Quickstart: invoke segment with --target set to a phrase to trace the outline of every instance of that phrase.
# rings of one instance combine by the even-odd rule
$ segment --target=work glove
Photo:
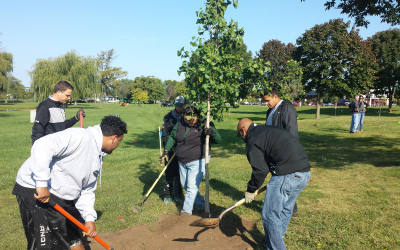
[[[253,201],[256,195],[255,193],[251,193],[246,191],[245,194],[245,198],[244,196],[245,200],[245,203],[249,203]]]
[[[80,111],[82,111],[82,116],[85,117],[86,116],[84,111],[85,110],[81,109],[76,113],[75,117],[77,121],[78,120],[79,122],[80,118]]]
[[[209,128],[205,130],[205,135],[207,135],[212,136],[216,134],[214,130],[211,128]]]
[[[167,161],[170,159],[168,157],[169,151],[165,149],[164,152],[159,159],[161,165],[163,163],[163,159],[165,159]]]

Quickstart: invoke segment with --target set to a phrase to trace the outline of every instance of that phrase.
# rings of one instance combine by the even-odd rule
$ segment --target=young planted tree
[[[90,57],[86,58],[78,55],[73,51],[71,51],[62,56],[56,58],[42,59],[38,59],[33,66],[33,70],[29,72],[32,80],[31,87],[36,96],[37,100],[39,103],[48,97],[48,96],[53,94],[55,84],[61,80],[68,81],[74,88],[73,95],[74,99],[84,99],[93,96],[96,91],[99,91],[99,60]]]
[[[317,94],[317,102],[316,119],[320,119],[320,102],[324,94],[340,96],[354,96],[364,90],[368,90],[373,84],[375,78],[374,74],[375,58],[370,49],[369,43],[365,41],[359,36],[358,31],[352,28],[350,32],[348,30],[350,22],[344,23],[342,19],[334,19],[321,25],[317,25],[304,33],[301,37],[297,39],[298,50],[296,54],[298,60],[301,60],[303,68],[303,82],[306,91],[316,90]]]
[[[280,87],[281,87],[285,97],[293,103],[296,98],[297,100],[299,96],[304,96],[305,93],[302,81],[303,71],[301,67],[301,63],[296,61],[292,59],[291,59],[287,61],[287,64],[285,68],[286,73],[281,81]]]
[[[388,93],[389,102],[388,111],[390,114],[392,111],[392,104],[395,92],[399,89],[400,71],[400,29],[390,29],[392,30],[381,31],[372,36],[369,40],[372,46],[372,50],[375,55],[377,59],[377,74],[376,72],[377,79],[375,82],[375,87],[374,93],[381,94]]]
[[[102,51],[96,55],[100,61],[101,77],[100,75],[101,87],[101,93],[109,94],[114,96],[118,91],[119,86],[121,78],[125,77],[128,73],[127,71],[122,71],[122,68],[118,67],[112,67],[111,65],[112,61],[116,58],[116,54],[114,49],[106,51]],[[99,106],[101,109],[101,100]]]
[[[190,91],[188,94],[189,99],[197,100],[203,118],[206,117],[206,129],[209,128],[210,119],[223,120],[223,111],[226,107],[225,103],[229,103],[234,107],[238,107],[235,103],[240,97],[247,94],[250,88],[256,91],[260,90],[266,86],[265,74],[268,69],[263,60],[250,60],[246,62],[238,51],[240,47],[243,43],[242,39],[244,34],[243,28],[238,29],[238,24],[232,20],[228,24],[224,17],[228,6],[233,2],[229,0],[207,0],[205,10],[201,9],[196,13],[198,18],[196,23],[201,25],[198,30],[198,34],[203,37],[193,37],[191,44],[195,49],[192,51],[184,51],[184,48],[178,51],[178,56],[181,56],[184,60],[178,71],[178,74],[184,73],[186,82]],[[209,136],[207,136],[205,157],[206,163],[206,183],[205,208],[207,213],[210,213],[209,204],[208,147],[209,143]],[[234,8],[237,8],[238,1],[233,1]],[[205,32],[208,36],[204,37]]]

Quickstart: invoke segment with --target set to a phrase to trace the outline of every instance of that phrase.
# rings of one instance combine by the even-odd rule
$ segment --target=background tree
[[[175,90],[174,92],[175,87],[178,82],[179,81],[173,80],[166,80],[164,81],[164,85],[165,91],[164,100],[168,101],[172,101],[175,97]]]
[[[377,59],[377,70],[376,74],[377,78],[375,82],[374,89],[375,87],[374,93],[379,94],[384,94],[388,93],[389,102],[388,111],[390,114],[392,111],[392,102],[396,91],[399,87],[400,73],[400,29],[392,29],[390,30],[382,31],[377,33],[370,38],[369,39],[372,47],[372,51]]]
[[[303,82],[306,91],[316,90],[317,94],[317,104],[316,119],[320,119],[320,103],[322,96],[326,93],[339,96],[353,96],[373,86],[374,76],[375,70],[373,69],[375,62],[375,58],[371,52],[369,44],[362,39],[354,28],[349,32],[348,30],[350,22],[344,23],[342,19],[334,19],[321,25],[316,25],[311,29],[306,31],[297,41],[298,48],[296,55],[302,63],[303,69]]]
[[[35,94],[38,102],[40,102],[47,98],[54,93],[54,85],[61,80],[67,81],[74,87],[73,98],[76,100],[91,97],[96,93],[100,92],[99,78],[100,74],[99,69],[100,64],[98,60],[94,58],[80,56],[75,53],[75,51],[71,51],[62,56],[56,58],[42,59],[38,59],[33,66],[33,70],[29,72],[32,80],[31,89]]]
[[[146,76],[142,76],[140,77],[136,77],[130,85],[131,90],[138,88],[144,91],[148,94],[148,98],[151,100],[161,100],[163,97],[165,93],[165,89],[163,84],[161,80],[153,76],[149,76],[145,77]]]
[[[209,38],[205,39],[201,37],[194,37],[191,43],[195,50],[190,52],[183,49],[178,51],[178,56],[181,56],[184,60],[178,71],[178,74],[184,73],[186,82],[190,90],[189,95],[189,99],[199,100],[198,106],[200,109],[203,118],[207,112],[206,128],[209,127],[210,116],[218,120],[222,120],[223,116],[223,109],[226,108],[225,103],[229,102],[234,107],[238,107],[235,103],[239,98],[241,93],[246,92],[251,84],[263,85],[267,68],[262,59],[258,61],[250,59],[247,63],[238,53],[234,53],[243,43],[242,39],[244,34],[243,28],[238,29],[238,24],[232,20],[228,24],[224,17],[227,7],[233,3],[229,0],[207,0],[205,10],[201,9],[195,13],[198,17],[196,23],[201,25],[198,30],[198,34],[202,37],[205,32],[208,32]],[[209,214],[209,195],[208,154],[209,136],[207,136],[205,157],[206,161],[205,173],[206,179],[205,211]],[[237,8],[237,1],[233,1],[234,8]],[[253,86],[254,90],[258,90],[257,86]],[[212,110],[209,106],[213,105]]]
[[[189,92],[189,90],[185,80],[181,80],[183,81],[177,82],[177,84],[175,86],[174,91],[176,96],[182,95],[183,96],[187,96]]]
[[[25,86],[23,85],[22,84],[21,80],[18,79],[12,75],[9,74],[8,78],[9,80],[9,92],[13,97],[17,99],[17,103],[19,100],[19,98],[23,98],[24,96],[25,90]]]
[[[131,99],[132,95],[130,87],[133,81],[134,80],[126,79],[122,79],[119,84],[119,86],[116,94],[121,98]]]
[[[324,4],[327,10],[333,8],[338,9],[342,9],[341,14],[347,14],[351,18],[355,18],[355,22],[357,26],[363,26],[368,27],[370,22],[364,18],[367,16],[378,16],[381,18],[381,22],[385,22],[392,25],[396,25],[400,24],[400,2],[397,0],[333,0],[329,0]]]
[[[106,51],[102,51],[96,55],[100,61],[100,65],[101,73],[100,80],[102,89],[101,90],[101,94],[105,93],[114,96],[118,91],[119,86],[121,78],[125,77],[128,73],[127,71],[122,71],[122,68],[118,67],[112,67],[111,64],[113,60],[117,57],[114,49]],[[101,106],[101,100],[100,102],[100,108]]]
[[[304,91],[302,80],[303,75],[303,71],[301,67],[301,63],[296,61],[292,59],[291,59],[287,61],[287,64],[284,71],[287,73],[283,76],[281,87],[282,87],[282,91],[288,100],[291,100],[294,104],[294,100],[299,98],[300,97],[304,96],[305,92]]]
[[[9,53],[5,52],[0,52],[0,93],[5,93],[6,97],[5,101],[7,104],[7,96],[9,85],[9,81],[8,77],[7,77],[10,72],[12,72],[13,68],[13,55]]]
[[[276,87],[280,95],[285,98],[291,99],[285,96],[287,91],[284,91],[284,87],[282,84],[288,72],[286,71],[290,68],[287,67],[288,60],[292,59],[293,53],[297,48],[291,43],[286,44],[274,39],[267,42],[263,44],[262,49],[256,53],[256,57],[259,59],[270,62],[270,66],[271,70],[267,73],[268,81]]]
[[[144,106],[144,102],[145,103],[149,100],[149,96],[148,96],[147,92],[143,91],[140,91],[138,94],[138,99]]]

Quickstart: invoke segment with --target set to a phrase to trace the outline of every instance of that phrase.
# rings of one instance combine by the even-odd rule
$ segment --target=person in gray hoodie
[[[101,124],[86,129],[82,128],[71,128],[42,137],[33,144],[30,157],[25,161],[19,170],[13,192],[18,202],[22,221],[28,243],[27,249],[67,249],[80,250],[84,249],[78,227],[73,224],[47,204],[51,199],[77,219],[81,216],[85,222],[85,226],[89,229],[88,233],[83,232],[84,236],[94,237],[98,234],[94,222],[98,216],[94,210],[95,196],[94,192],[97,185],[97,179],[102,167],[104,153],[111,154],[119,145],[127,131],[126,124],[119,117],[107,116],[102,119]]]

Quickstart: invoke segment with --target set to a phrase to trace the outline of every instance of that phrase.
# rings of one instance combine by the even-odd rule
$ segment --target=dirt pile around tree
[[[248,232],[254,229],[255,223],[237,218],[223,218],[217,228],[208,228],[192,227],[188,224],[202,217],[196,216],[189,216],[169,215],[162,217],[157,223],[138,225],[121,231],[104,233],[98,236],[116,250],[155,249],[180,249],[184,250],[189,249],[243,249],[248,250],[257,248],[262,249],[261,245],[257,245]],[[97,250],[105,250],[102,246],[93,239],[89,239],[90,243],[86,249]]]

